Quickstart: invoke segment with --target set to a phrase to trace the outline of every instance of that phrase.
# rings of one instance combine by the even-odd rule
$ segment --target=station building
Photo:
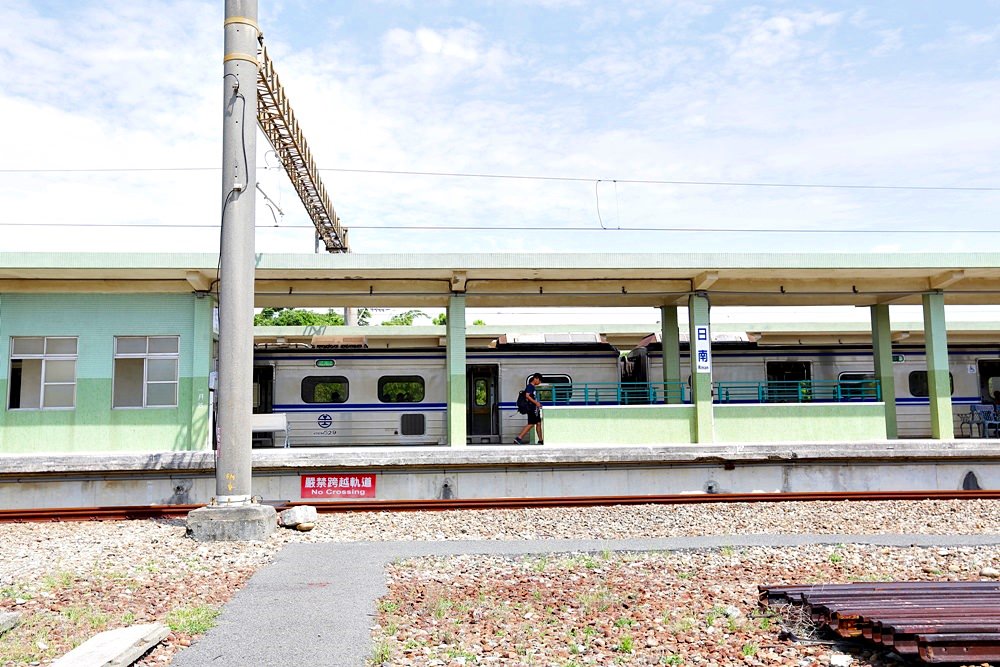
[[[627,444],[795,441],[817,442],[833,433],[843,440],[883,440],[896,437],[891,364],[894,329],[888,318],[890,304],[923,305],[922,339],[925,345],[933,438],[950,441],[955,433],[949,392],[945,304],[994,304],[1000,301],[1000,255],[979,253],[910,255],[426,255],[257,255],[256,306],[323,307],[445,307],[448,324],[432,333],[446,348],[448,442],[453,448],[466,445],[467,350],[470,336],[494,336],[500,331],[466,328],[466,307],[646,306],[661,309],[662,383],[687,384],[680,376],[680,330],[687,330],[696,362],[686,400],[629,409],[627,416],[614,406],[565,406],[545,411],[551,441],[577,444]],[[217,332],[216,316],[217,256],[206,254],[74,254],[0,253],[0,348],[6,357],[0,365],[0,453],[197,451],[210,449]],[[874,372],[885,391],[885,401],[845,403],[720,404],[712,399],[710,306],[758,306],[851,305],[870,308],[872,325],[867,334],[874,352]],[[678,306],[688,307],[689,322],[678,323]],[[261,338],[296,332],[259,331]],[[633,332],[619,332],[624,342]]]

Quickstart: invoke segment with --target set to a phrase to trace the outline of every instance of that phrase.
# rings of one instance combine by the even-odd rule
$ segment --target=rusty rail
[[[357,500],[313,503],[287,500],[270,500],[265,502],[279,509],[307,504],[315,506],[320,513],[379,511],[392,512],[537,508],[554,507],[586,507],[645,504],[684,504],[707,503],[763,502],[866,501],[891,501],[1000,499],[1000,490],[978,490],[972,491],[835,492],[716,494],[543,497],[523,498],[495,498],[395,500]],[[179,517],[202,505],[152,505],[148,506],[130,506],[20,509],[0,510],[0,522],[117,520]]]
[[[926,663],[949,664],[1000,661],[1000,582],[984,581],[950,582],[859,582],[848,584],[822,584],[803,586],[759,586],[760,605],[788,604],[803,605],[812,621],[844,638],[853,639],[864,638],[894,651],[905,659],[918,659]]]

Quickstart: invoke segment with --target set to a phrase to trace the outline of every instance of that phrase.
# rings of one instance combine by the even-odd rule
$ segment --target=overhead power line
[[[1000,186],[959,186],[803,183],[754,181],[678,180],[639,178],[607,178],[457,172],[337,168],[318,168],[318,172],[331,172],[382,175],[515,180],[599,183],[682,186],[737,187],[820,189],[925,191],[993,192],[1000,192]],[[188,172],[209,171],[220,171],[218,167],[147,167],[123,168],[30,168],[0,169],[0,174],[67,173]],[[264,171],[266,166],[257,168]]]
[[[543,226],[492,226],[470,225],[436,226],[432,225],[353,225],[351,229],[434,231],[477,231],[488,232],[529,231],[544,231],[561,232],[570,231],[593,232],[667,232],[690,233],[784,233],[807,234],[874,234],[895,233],[918,234],[997,234],[1000,230],[988,228],[955,229],[881,228],[854,229],[841,227],[818,229],[785,228],[698,227],[631,227]],[[218,230],[218,225],[185,224],[125,223],[16,223],[0,222],[0,227],[68,227],[91,228],[156,228],[171,229],[182,228]],[[314,225],[290,224],[286,225],[254,225],[258,229],[282,230],[289,229],[314,229]]]

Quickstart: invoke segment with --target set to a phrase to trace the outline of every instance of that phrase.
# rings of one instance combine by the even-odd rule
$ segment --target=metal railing
[[[562,383],[538,386],[537,393],[539,401],[544,405],[630,405],[661,404],[669,402],[680,403],[689,402],[689,390],[684,382],[630,382],[624,383],[602,382],[599,383]]]
[[[713,383],[713,397],[715,402],[767,403],[778,402],[827,402],[882,401],[881,382],[875,378],[862,380],[840,381],[835,380],[825,381],[814,380],[802,381],[748,381],[738,382],[722,381]]]

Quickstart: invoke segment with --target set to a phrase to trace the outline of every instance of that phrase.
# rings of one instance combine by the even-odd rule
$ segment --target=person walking
[[[534,373],[528,381],[524,390],[525,398],[528,404],[527,418],[527,422],[518,435],[514,439],[515,444],[526,444],[524,438],[534,425],[537,436],[537,444],[543,444],[543,436],[541,412],[542,404],[537,400],[536,388],[542,381],[542,375],[539,373]]]

